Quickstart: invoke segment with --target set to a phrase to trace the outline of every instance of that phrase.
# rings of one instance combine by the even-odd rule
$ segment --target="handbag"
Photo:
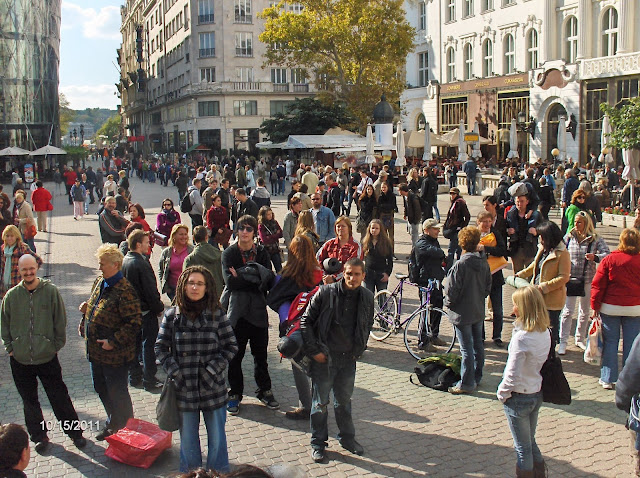
[[[571,391],[567,380],[564,374],[560,358],[556,355],[553,337],[551,336],[551,344],[548,356],[540,371],[542,378],[542,385],[543,401],[559,405],[569,405],[571,402]],[[551,335],[551,331],[549,328],[549,334]]]
[[[601,316],[594,317],[589,326],[587,336],[587,343],[583,358],[586,363],[599,366],[601,364],[603,347],[602,328]]]
[[[577,278],[571,277],[569,281],[566,285],[567,296],[572,297],[585,297],[585,274],[588,261],[585,259],[581,278]],[[594,242],[590,242],[587,249],[587,254],[590,253],[591,247]]]
[[[176,382],[169,376],[167,376],[158,402],[156,407],[156,411],[158,426],[163,430],[171,432],[178,430],[180,426],[180,420],[177,402]],[[175,330],[178,322],[177,318],[173,320],[172,341],[171,346],[173,359],[176,360],[176,334]]]
[[[230,239],[232,235],[232,233],[231,229],[227,228],[223,228],[223,233],[217,232],[214,237],[214,241],[218,243],[223,245],[228,244]]]
[[[164,247],[168,245],[167,236],[158,232],[159,231],[154,231],[153,235],[154,237],[155,244],[160,245],[158,246]]]

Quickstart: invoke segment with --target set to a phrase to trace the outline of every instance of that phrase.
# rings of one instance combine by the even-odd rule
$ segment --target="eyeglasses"
[[[202,282],[198,282],[188,281],[187,284],[187,286],[191,287],[195,287],[199,288],[207,286],[206,285],[206,283]]]
[[[170,203],[163,203],[162,206],[165,207],[170,207],[173,205]]]
[[[581,200],[585,200],[586,199],[585,196],[579,196],[575,199]]]
[[[250,233],[254,232],[254,228],[253,227],[248,225],[245,225],[238,228],[239,231],[245,231]]]

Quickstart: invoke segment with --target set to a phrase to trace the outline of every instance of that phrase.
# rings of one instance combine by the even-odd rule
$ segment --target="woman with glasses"
[[[584,191],[577,189],[573,194],[571,200],[571,204],[567,208],[565,212],[565,216],[567,223],[566,235],[570,233],[574,227],[574,223],[575,217],[578,212],[586,210],[585,204],[586,200],[586,195]]]
[[[129,210],[130,218],[131,222],[140,223],[143,227],[144,231],[149,233],[148,235],[150,244],[149,249],[149,255],[153,249],[155,241],[154,235],[152,234],[151,229],[149,225],[145,219],[145,214],[144,210],[140,204],[135,203],[129,205]]]
[[[207,269],[201,266],[191,266],[181,273],[176,289],[175,305],[165,312],[155,347],[156,354],[167,374],[175,380],[177,400],[180,417],[180,471],[185,472],[202,467],[202,455],[199,436],[200,413],[203,415],[208,439],[206,468],[220,472],[228,472],[229,466],[225,428],[227,392],[225,381],[227,366],[239,349],[231,324],[220,306],[213,277]]]
[[[181,223],[181,218],[179,212],[174,209],[174,204],[172,200],[167,198],[162,201],[162,211],[157,215],[156,226],[156,231],[166,237],[169,237],[174,226]]]
[[[159,279],[162,293],[166,293],[169,298],[173,301],[179,277],[182,272],[185,259],[192,252],[194,247],[189,240],[189,227],[183,224],[175,224],[169,236],[168,247],[163,250],[159,264]]]

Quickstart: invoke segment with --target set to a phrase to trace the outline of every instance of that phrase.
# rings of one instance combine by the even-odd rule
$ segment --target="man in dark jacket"
[[[130,385],[137,387],[142,384],[145,390],[154,393],[159,393],[162,388],[162,384],[156,377],[157,368],[154,348],[158,333],[158,318],[164,310],[164,305],[159,295],[155,274],[146,256],[149,250],[149,233],[141,230],[134,230],[127,239],[129,250],[123,260],[122,271],[125,278],[132,284],[138,296],[142,313],[142,327],[137,337],[136,348],[136,356],[129,369],[129,379]],[[142,358],[143,367],[140,366],[140,358]]]
[[[333,178],[331,174],[327,174],[325,179],[329,188],[326,194],[326,206],[333,212],[335,217],[339,217],[343,206],[341,201],[342,193],[338,183]]]
[[[412,249],[409,261],[409,276],[410,280],[424,287],[428,286],[430,280],[437,280],[437,286],[431,291],[430,301],[433,306],[441,309],[443,305],[442,282],[445,276],[444,265],[446,261],[445,252],[441,249],[438,239],[440,228],[437,220],[432,218],[424,221],[422,225],[423,233]],[[431,352],[437,351],[434,346],[448,345],[439,336],[439,327],[442,313],[431,310],[429,318],[429,330],[422,328],[423,333],[417,348]],[[420,289],[420,300],[424,300],[425,293]],[[426,319],[423,314],[422,320]]]
[[[433,217],[434,205],[436,212],[436,218],[439,222],[440,219],[437,207],[437,197],[438,185],[436,180],[432,174],[430,168],[424,168],[424,176],[421,187],[420,195],[422,210],[422,220],[424,221]]]
[[[230,415],[238,415],[244,387],[242,364],[246,349],[249,342],[254,360],[254,377],[258,387],[257,396],[269,409],[279,409],[279,404],[273,396],[267,362],[268,332],[268,322],[266,292],[271,287],[271,283],[257,284],[249,279],[245,266],[251,263],[257,263],[269,272],[272,283],[271,260],[269,255],[262,245],[255,245],[254,240],[258,226],[257,221],[253,216],[245,215],[237,220],[237,231],[238,241],[225,249],[222,255],[222,272],[229,298],[228,303],[227,314],[235,333],[239,349],[238,352],[229,364],[228,378],[230,386],[227,410]],[[239,307],[235,306],[236,302],[240,302]]]
[[[363,448],[355,439],[355,430],[351,414],[351,397],[354,387],[356,368],[356,361],[365,351],[368,337],[373,323],[373,293],[362,286],[365,275],[364,263],[360,259],[354,258],[346,262],[344,269],[344,278],[338,282],[321,287],[313,297],[301,319],[301,330],[307,354],[313,358],[310,374],[312,379],[311,437],[312,457],[315,462],[324,462],[328,436],[328,412],[329,396],[332,389],[334,397],[334,411],[339,431],[338,437],[343,448],[357,455],[363,455]]]
[[[623,368],[616,383],[616,392],[615,401],[618,408],[628,413],[630,410],[632,398],[640,392],[640,334],[634,341],[630,352]],[[630,430],[631,438],[631,449],[632,447],[635,466],[635,472],[636,476],[640,476],[640,440],[637,435],[636,431]]]
[[[478,169],[476,163],[472,157],[464,163],[463,167],[463,171],[467,177],[467,187],[469,195],[476,195],[476,177]]]
[[[245,215],[249,215],[257,219],[259,210],[258,206],[252,199],[247,196],[246,191],[242,188],[238,188],[235,192],[235,197],[238,201],[235,207],[237,208],[236,217],[240,218]],[[235,223],[234,225],[234,230],[237,230]]]
[[[407,184],[401,184],[398,189],[400,194],[403,198],[405,210],[404,214],[404,218],[409,224],[410,233],[413,245],[419,239],[421,218],[422,213],[419,198],[409,189]]]
[[[99,226],[101,238],[103,243],[112,243],[117,245],[125,239],[124,232],[127,225],[129,223],[120,212],[116,210],[116,198],[110,196],[105,198],[103,210],[99,213]]]
[[[453,187],[449,191],[451,203],[444,225],[444,236],[450,240],[448,251],[447,264],[447,271],[451,268],[456,257],[460,258],[461,250],[458,244],[458,232],[469,224],[470,220],[470,214],[466,203],[460,195],[460,191],[457,187]]]
[[[563,185],[562,193],[561,197],[562,207],[565,210],[570,204],[573,193],[578,189],[580,184],[578,180],[575,175],[575,172],[571,169],[567,169],[565,172],[565,181]]]

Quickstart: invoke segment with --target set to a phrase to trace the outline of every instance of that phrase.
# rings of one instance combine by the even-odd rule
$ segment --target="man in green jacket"
[[[83,448],[86,444],[78,417],[63,379],[57,353],[66,343],[66,313],[62,298],[56,286],[49,281],[37,277],[38,264],[33,256],[26,254],[19,259],[18,266],[22,281],[8,291],[4,298],[0,312],[0,327],[2,339],[6,350],[10,357],[10,365],[16,387],[23,401],[25,421],[31,440],[36,443],[35,450],[42,455],[50,446],[47,433],[54,425],[61,428],[73,441],[76,447]],[[57,421],[45,421],[38,397],[37,380],[39,378],[48,397]]]
[[[203,226],[196,226],[193,233],[193,239],[195,246],[193,250],[185,259],[183,268],[185,269],[191,266],[200,265],[204,267],[212,273],[214,280],[217,298],[219,300],[224,286],[224,282],[222,274],[221,253],[220,249],[208,243],[208,229]]]

